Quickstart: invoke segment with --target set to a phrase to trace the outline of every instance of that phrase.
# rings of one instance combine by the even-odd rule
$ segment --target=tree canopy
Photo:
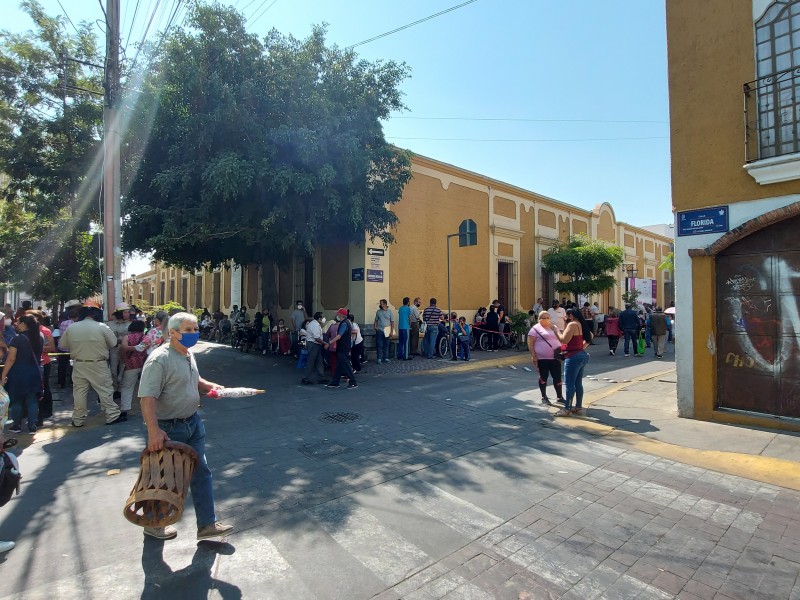
[[[325,28],[317,27],[305,41],[273,31],[263,40],[246,32],[244,18],[230,7],[198,5],[193,8],[186,26],[171,34],[152,59],[128,129],[126,171],[131,175],[123,203],[123,248],[127,251],[153,251],[155,259],[188,268],[234,262],[259,263],[311,252],[319,243],[363,241],[365,233],[390,244],[396,217],[388,206],[399,200],[410,175],[410,157],[385,142],[381,121],[403,106],[398,87],[409,71],[402,63],[360,60],[353,51],[325,45]]]
[[[611,245],[598,240],[593,240],[584,235],[575,235],[566,242],[561,242],[549,253],[543,256],[542,260],[547,271],[569,277],[568,281],[557,281],[554,288],[561,293],[569,293],[575,296],[597,294],[609,289],[616,283],[616,278],[608,273],[622,266],[624,256],[623,249],[616,245]]]
[[[6,178],[0,188],[0,282],[22,288],[39,298],[58,301],[90,295],[100,289],[100,274],[89,223],[98,218],[97,202],[101,173],[98,161],[93,162],[101,151],[102,98],[91,91],[102,92],[102,70],[75,61],[102,63],[91,23],[81,23],[74,35],[69,35],[62,19],[47,16],[38,1],[26,0],[20,4],[34,22],[34,30],[22,34],[0,33],[0,173]]]

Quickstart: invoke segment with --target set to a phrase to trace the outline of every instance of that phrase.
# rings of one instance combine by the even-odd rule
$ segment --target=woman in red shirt
[[[565,378],[566,395],[565,408],[558,411],[555,415],[561,417],[572,415],[582,415],[583,386],[582,381],[585,367],[589,361],[589,354],[585,351],[591,342],[592,337],[591,326],[583,318],[580,310],[573,308],[566,311],[566,326],[562,335],[554,325],[552,329],[556,336],[562,344],[566,344]],[[574,397],[576,402],[574,408],[572,404]]]
[[[139,320],[131,322],[128,328],[128,334],[123,337],[121,348],[121,357],[124,363],[124,369],[121,380],[120,391],[121,396],[120,401],[121,416],[127,417],[127,412],[131,410],[134,390],[143,366],[148,356],[146,350],[138,350],[137,346],[142,343],[144,336],[145,323]]]

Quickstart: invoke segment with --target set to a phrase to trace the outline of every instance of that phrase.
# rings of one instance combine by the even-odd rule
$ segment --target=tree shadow
[[[227,600],[242,599],[242,592],[238,586],[222,581],[213,577],[212,570],[219,555],[232,555],[235,551],[234,545],[224,542],[202,541],[198,543],[190,564],[181,569],[173,571],[163,558],[164,541],[144,535],[141,563],[145,579],[141,600],[159,600],[168,598],[174,600],[185,598],[207,598],[212,589],[216,590],[220,598]]]

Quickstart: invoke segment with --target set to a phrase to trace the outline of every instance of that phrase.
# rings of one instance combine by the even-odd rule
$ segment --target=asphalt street
[[[800,598],[800,492],[631,450],[560,424],[541,403],[534,376],[520,364],[460,363],[456,369],[410,373],[381,373],[375,364],[363,373],[356,390],[299,385],[300,374],[282,357],[245,356],[228,348],[202,345],[197,350],[202,376],[224,384],[266,388],[265,396],[203,401],[208,459],[214,473],[218,516],[238,529],[222,542],[196,542],[191,499],[173,541],[155,541],[122,517],[123,505],[138,474],[138,456],[144,445],[144,429],[138,417],[118,426],[65,430],[20,452],[24,481],[21,494],[0,510],[0,539],[15,539],[18,547],[0,557],[3,599],[186,598],[326,599],[655,598]],[[664,361],[607,356],[603,346],[594,347],[586,387],[590,394],[636,377],[672,369],[671,352]]]

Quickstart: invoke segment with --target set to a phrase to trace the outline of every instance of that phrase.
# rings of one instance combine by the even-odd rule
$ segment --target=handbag
[[[423,334],[426,332],[427,328],[427,325],[424,321],[420,323],[419,328],[419,332]]]
[[[567,352],[562,346],[556,347],[551,344],[547,338],[542,337],[547,343],[550,346],[554,349],[554,357],[556,360],[563,361],[567,358]]]
[[[645,339],[643,333],[640,331],[637,344],[637,348],[638,354],[642,354],[643,355],[645,353],[646,345]]]

